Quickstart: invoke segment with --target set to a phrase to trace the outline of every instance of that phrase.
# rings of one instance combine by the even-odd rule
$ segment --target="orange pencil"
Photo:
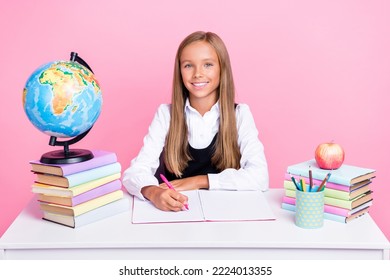
[[[317,191],[317,192],[322,191],[323,188],[325,188],[326,184],[328,181],[331,175],[330,171],[325,178],[324,178]]]

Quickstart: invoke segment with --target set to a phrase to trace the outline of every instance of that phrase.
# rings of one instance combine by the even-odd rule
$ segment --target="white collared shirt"
[[[266,191],[269,187],[269,183],[268,168],[264,152],[264,148],[258,137],[258,132],[251,112],[248,105],[244,104],[238,104],[236,110],[236,115],[238,134],[238,143],[241,153],[240,170],[229,168],[217,174],[208,174],[209,190],[259,190]],[[148,133],[144,138],[144,144],[136,158],[132,160],[129,168],[124,172],[122,182],[128,192],[144,200],[144,198],[141,192],[142,187],[152,185],[159,185],[157,178],[154,175],[159,165],[159,158],[165,144],[165,139],[169,128],[170,116],[170,105],[162,103],[159,107],[149,128]],[[208,147],[219,129],[219,101],[207,112],[203,116],[195,109],[190,106],[188,99],[185,106],[185,115],[188,128],[188,139],[191,146],[196,149],[200,149]]]

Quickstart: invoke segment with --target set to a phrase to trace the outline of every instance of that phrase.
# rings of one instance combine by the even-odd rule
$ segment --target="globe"
[[[27,80],[23,92],[23,104],[24,110],[29,120],[37,129],[51,137],[50,145],[55,146],[64,146],[64,154],[59,157],[69,157],[70,155],[68,146],[80,140],[92,127],[98,118],[102,108],[102,94],[99,84],[90,68],[77,54],[72,52],[71,55],[71,61],[55,61],[44,64],[35,70]],[[63,138],[69,138],[74,137],[78,140],[58,142],[56,137]]]
[[[45,64],[34,71],[27,81],[23,93],[23,106],[28,118],[33,125],[42,132],[48,135],[65,138],[79,135],[91,128],[96,121],[100,114],[102,106],[102,96],[100,86],[93,73],[77,62],[67,61],[53,61]]]

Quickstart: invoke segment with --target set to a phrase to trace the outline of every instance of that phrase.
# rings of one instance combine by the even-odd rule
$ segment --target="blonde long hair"
[[[219,131],[214,149],[214,153],[211,160],[212,164],[219,170],[223,170],[227,168],[232,168],[239,169],[241,156],[238,144],[238,135],[235,114],[235,90],[230,60],[228,52],[225,45],[219,36],[214,33],[198,31],[191,34],[186,37],[179,46],[176,54],[174,70],[172,94],[170,127],[166,139],[164,158],[167,169],[178,177],[182,176],[183,172],[191,159],[188,148],[188,130],[184,113],[185,102],[188,96],[188,91],[184,86],[181,74],[180,59],[183,49],[190,44],[197,41],[204,41],[210,44],[215,50],[219,59],[220,69],[220,84],[218,90],[218,95],[220,110],[220,118]]]

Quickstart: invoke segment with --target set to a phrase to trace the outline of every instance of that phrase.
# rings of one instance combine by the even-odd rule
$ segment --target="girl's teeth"
[[[207,84],[205,83],[193,83],[193,85],[199,87],[204,86]]]

